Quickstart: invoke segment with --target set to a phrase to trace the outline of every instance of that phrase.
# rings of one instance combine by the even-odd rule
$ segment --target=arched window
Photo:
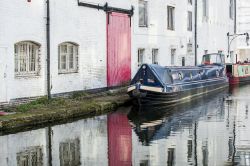
[[[19,42],[14,45],[15,59],[15,75],[17,76],[34,75],[38,75],[39,73],[39,63],[38,65],[39,59],[39,53],[40,45],[33,42],[27,41],[21,41],[23,42]]]
[[[59,58],[58,63],[59,73],[71,73],[78,72],[78,45],[70,42],[65,42],[59,45]]]

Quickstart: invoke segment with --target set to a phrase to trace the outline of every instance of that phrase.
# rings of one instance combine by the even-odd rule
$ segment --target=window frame
[[[171,48],[170,50],[171,60],[172,61],[170,61],[172,66],[174,66],[176,61],[176,55],[177,49],[175,48]]]
[[[138,13],[139,11],[138,16],[139,20],[138,18],[139,27],[148,27],[148,1],[140,0],[138,2]],[[141,14],[140,14],[142,11],[142,22],[141,19]]]
[[[235,3],[234,5],[234,0],[229,0],[229,17],[232,21],[234,18],[234,7]]]
[[[37,76],[39,75],[40,69],[40,52],[41,46],[39,43],[32,41],[21,41],[14,44],[14,69],[15,77]]]
[[[64,42],[58,45],[58,72],[59,74],[63,74],[78,73],[78,68],[79,61],[78,63],[79,53],[79,45],[73,42]],[[74,68],[70,67],[70,58],[71,54],[73,57],[73,67]],[[66,62],[62,62],[62,57],[66,58],[65,59],[65,61]],[[66,52],[61,51],[64,49],[61,47],[65,47]],[[63,63],[64,63],[65,67],[62,67]],[[70,52],[68,51],[72,49],[72,52]]]
[[[192,18],[193,16],[191,11],[188,11],[188,15],[187,26],[187,30],[192,32],[193,28],[192,29],[193,19]]]
[[[159,53],[159,49],[157,48],[153,48],[152,51],[152,64],[159,64],[158,59]]]
[[[175,29],[175,7],[173,6],[167,6],[167,26],[168,30],[174,31]]]
[[[204,17],[207,21],[208,18],[209,12],[208,4],[208,0],[203,0],[203,19]]]
[[[146,48],[139,48],[138,51],[138,56],[137,54],[138,58],[137,63],[138,63],[138,67],[139,67],[144,63],[145,49]]]

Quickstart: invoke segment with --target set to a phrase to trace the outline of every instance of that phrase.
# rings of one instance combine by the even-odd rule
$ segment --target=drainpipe
[[[195,0],[195,26],[194,24],[195,28],[195,40],[194,38],[195,42],[194,40],[195,44],[194,42],[195,48],[195,67],[197,64],[197,0]]]
[[[47,12],[46,27],[46,34],[47,50],[47,95],[48,99],[51,99],[50,78],[50,5],[49,0],[47,0]]]
[[[238,1],[234,0],[234,34],[238,33],[237,32],[237,2]]]

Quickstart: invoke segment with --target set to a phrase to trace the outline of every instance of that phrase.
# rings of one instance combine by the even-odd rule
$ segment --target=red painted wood
[[[109,166],[131,166],[132,164],[132,130],[127,117],[126,115],[120,113],[116,113],[108,116],[108,150]]]
[[[126,14],[116,13],[115,12],[107,14],[107,84],[109,87],[113,86],[117,86],[129,81],[131,77],[131,34],[130,19],[128,15]]]

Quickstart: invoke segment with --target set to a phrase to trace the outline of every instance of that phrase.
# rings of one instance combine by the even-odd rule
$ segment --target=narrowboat
[[[228,79],[226,74],[225,63],[225,58],[223,54],[213,53],[215,54],[207,54],[203,56],[201,65],[198,66],[176,67],[171,66],[165,67],[159,65],[151,64],[144,64],[140,67],[138,71],[132,80],[130,85],[127,91],[130,97],[139,104],[148,104],[152,105],[159,104],[174,104],[184,102],[200,96],[221,90],[228,86]]]
[[[238,63],[236,64],[226,64],[226,68],[227,74],[229,80],[229,84],[231,85],[235,85],[245,83],[250,82],[250,63]]]

